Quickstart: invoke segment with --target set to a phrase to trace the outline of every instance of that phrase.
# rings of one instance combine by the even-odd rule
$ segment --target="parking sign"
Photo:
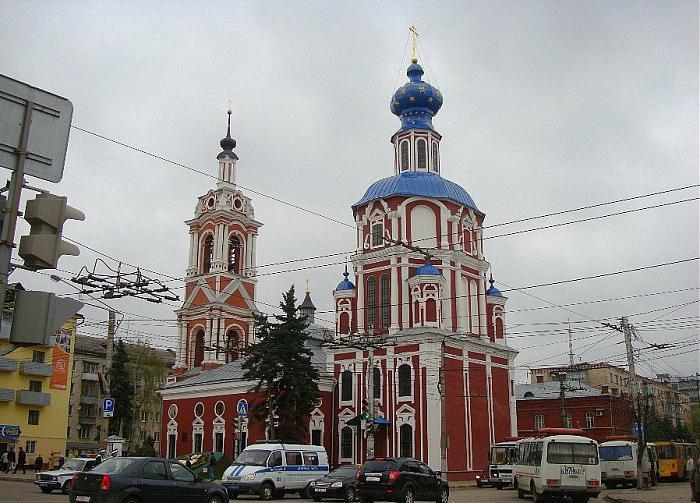
[[[105,397],[103,401],[103,417],[113,417],[115,403],[115,399],[109,397]]]

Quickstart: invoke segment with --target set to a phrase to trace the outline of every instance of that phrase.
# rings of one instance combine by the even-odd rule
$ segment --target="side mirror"
[[[442,472],[440,471],[434,471],[434,473],[437,479],[438,478],[442,478]]]
[[[201,482],[203,480],[201,476],[199,475],[195,475],[195,483]]]

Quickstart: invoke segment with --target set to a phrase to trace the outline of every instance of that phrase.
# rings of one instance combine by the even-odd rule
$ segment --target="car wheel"
[[[479,478],[476,482],[476,484],[477,488],[481,488],[482,487],[482,483],[480,479]]]
[[[415,498],[413,490],[411,487],[406,487],[403,494],[402,502],[405,503],[413,503],[415,502]]]
[[[312,498],[315,502],[319,502],[322,501],[322,498],[319,496],[315,494],[312,497]]]
[[[237,492],[233,492],[235,493],[229,493],[229,499],[237,499],[239,495]]]
[[[344,501],[347,503],[352,503],[355,499],[355,491],[353,487],[348,487],[345,492],[344,497]]]
[[[261,500],[267,501],[271,499],[273,494],[273,486],[269,483],[263,483],[260,489],[259,494]]]
[[[525,497],[525,491],[521,490],[522,489],[517,489],[518,498],[520,499],[524,499]]]
[[[496,489],[498,490],[502,490],[504,486],[503,485],[502,483],[499,483],[495,485]]]
[[[273,492],[273,497],[276,499],[283,499],[285,495],[285,491],[281,490],[277,490]]]
[[[442,487],[440,491],[439,496],[436,503],[448,503],[449,496],[449,492],[446,488]]]
[[[47,494],[52,492],[52,489],[47,487],[41,487],[41,490],[42,492]]]
[[[121,502],[124,503],[140,503],[140,501],[137,497],[133,496],[128,496]]]
[[[207,503],[222,503],[222,500],[220,496],[218,495],[212,495],[207,501]]]
[[[66,481],[63,485],[61,489],[62,494],[66,495],[69,494],[71,487],[71,481]]]
[[[543,497],[536,492],[536,488],[534,483],[535,482],[531,481],[530,487],[530,491],[534,503],[542,503],[544,499]]]
[[[374,503],[372,499],[365,498],[361,496],[360,499],[360,503]]]

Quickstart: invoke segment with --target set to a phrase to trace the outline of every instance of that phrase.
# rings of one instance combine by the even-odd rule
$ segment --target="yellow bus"
[[[674,442],[669,442],[655,442],[650,444],[654,449],[657,455],[659,464],[659,477],[662,479],[683,479],[687,477],[685,468],[687,460],[691,457],[695,460],[698,455],[698,446],[690,443]]]

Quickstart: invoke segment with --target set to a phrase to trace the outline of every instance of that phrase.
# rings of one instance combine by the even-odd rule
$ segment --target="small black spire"
[[[489,282],[492,287],[495,281],[493,279],[492,273],[490,273],[489,278]]]
[[[220,145],[223,151],[216,157],[220,159],[222,156],[227,155],[232,158],[237,160],[238,158],[236,154],[232,151],[236,146],[236,141],[232,138],[230,134],[231,124],[231,117],[232,111],[230,107],[227,112],[228,116],[227,134],[225,138],[220,141]]]

